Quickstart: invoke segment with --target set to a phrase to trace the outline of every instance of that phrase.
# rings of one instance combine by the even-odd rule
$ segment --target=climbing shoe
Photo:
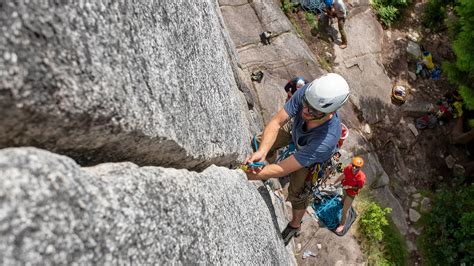
[[[297,237],[300,235],[300,231],[301,227],[295,228],[293,228],[289,223],[282,233],[282,237],[284,241],[285,246],[288,245],[288,244],[293,237]]]

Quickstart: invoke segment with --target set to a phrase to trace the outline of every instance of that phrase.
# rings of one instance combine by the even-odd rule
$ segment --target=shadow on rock
[[[257,188],[261,196],[268,208],[270,212],[271,217],[274,225],[274,227],[278,234],[280,234],[280,232],[277,215],[276,214],[275,209],[273,204],[272,199],[267,188],[263,185]]]

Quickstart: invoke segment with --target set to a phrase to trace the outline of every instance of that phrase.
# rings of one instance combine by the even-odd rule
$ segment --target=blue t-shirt
[[[336,146],[341,136],[341,125],[337,113],[334,114],[332,118],[321,125],[304,132],[304,124],[305,122],[301,115],[303,108],[303,97],[309,84],[307,84],[296,92],[284,106],[284,108],[288,115],[293,118],[292,136],[292,140],[296,147],[295,158],[299,163],[305,167],[310,166],[315,163],[322,163],[329,159],[336,150]]]

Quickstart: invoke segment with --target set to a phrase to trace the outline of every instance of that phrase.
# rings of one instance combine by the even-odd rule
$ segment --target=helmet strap
[[[322,120],[328,116],[327,112],[325,115],[320,118],[318,118],[310,119],[310,121],[318,122]]]

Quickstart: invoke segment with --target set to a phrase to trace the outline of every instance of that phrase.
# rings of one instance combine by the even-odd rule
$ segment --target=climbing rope
[[[289,143],[289,145],[284,148],[280,151],[276,160],[276,164],[277,163],[282,161],[291,155],[295,153],[295,147],[293,143]]]
[[[325,7],[324,1],[318,0],[298,0],[301,5],[302,9],[306,11],[311,11],[317,13],[321,13],[324,11]]]
[[[249,167],[253,167],[257,168],[262,167],[266,165],[266,162],[250,162],[252,163],[248,163],[245,165],[241,165],[239,168],[247,172],[249,169]],[[258,144],[256,135],[255,134],[252,140],[252,143],[256,152],[258,149]]]
[[[341,219],[343,204],[339,199],[339,195],[329,196],[322,197],[321,201],[315,201],[313,204],[313,208],[317,217],[325,224],[328,229],[332,230],[336,228],[339,224]]]

